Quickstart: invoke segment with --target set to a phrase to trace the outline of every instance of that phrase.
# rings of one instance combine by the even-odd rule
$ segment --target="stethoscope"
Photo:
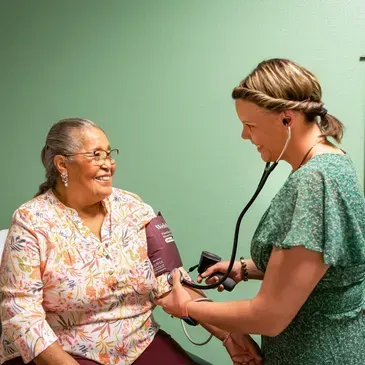
[[[207,285],[201,285],[188,281],[181,276],[181,281],[183,284],[192,288],[199,289],[203,290],[214,289],[220,286],[229,276],[232,270],[235,261],[238,243],[239,232],[242,219],[256,199],[259,194],[264,186],[269,176],[278,164],[283,155],[286,150],[291,139],[291,129],[288,124],[288,120],[284,119],[283,123],[287,126],[287,130],[288,134],[285,144],[279,156],[274,163],[266,162],[265,168],[255,192],[249,201],[240,214],[237,220],[234,234],[233,245],[230,262],[228,268],[226,272],[216,283]],[[189,272],[196,268],[198,265],[190,268]]]

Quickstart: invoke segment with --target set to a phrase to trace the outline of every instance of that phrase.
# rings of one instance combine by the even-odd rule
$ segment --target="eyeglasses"
[[[83,152],[71,154],[63,155],[68,157],[78,155],[83,155],[94,158],[93,159],[94,165],[98,166],[102,166],[105,163],[106,159],[109,159],[111,165],[115,164],[115,159],[118,154],[119,154],[119,150],[117,149],[113,149],[109,151],[102,150],[98,150],[90,152]]]

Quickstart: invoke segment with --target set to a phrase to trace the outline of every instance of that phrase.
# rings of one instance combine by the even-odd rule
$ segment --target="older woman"
[[[277,161],[291,133],[291,139],[281,158],[292,166],[292,172],[262,218],[252,240],[251,249],[252,259],[235,263],[231,276],[234,280],[261,279],[262,283],[259,293],[252,300],[243,300],[227,303],[196,303],[179,283],[178,275],[174,275],[174,288],[168,297],[157,301],[169,313],[180,316],[183,311],[195,319],[230,331],[262,335],[263,364],[268,365],[302,365],[365,364],[365,201],[350,157],[328,140],[330,136],[340,143],[343,131],[343,125],[323,107],[321,87],[313,74],[294,62],[283,59],[271,59],[262,63],[233,90],[237,114],[243,126],[242,138],[252,142],[265,162]],[[225,272],[228,266],[226,262],[217,264],[206,271],[202,277],[206,277],[217,271]]]
[[[112,149],[104,132],[91,121],[73,118],[60,121],[51,128],[41,155],[46,171],[46,180],[40,187],[36,197],[16,210],[6,243],[0,271],[1,317],[3,331],[0,346],[0,363],[11,364],[63,365],[84,364],[151,365],[196,364],[170,337],[160,330],[152,315],[153,304],[150,296],[160,297],[171,291],[165,274],[155,278],[147,253],[145,226],[155,215],[151,207],[144,203],[137,195],[111,187],[116,165],[115,160],[118,150]],[[234,342],[229,339],[224,342],[232,358],[260,359],[251,339],[246,336]],[[223,341],[227,333],[211,326],[205,327]],[[191,290],[190,295],[201,296]]]

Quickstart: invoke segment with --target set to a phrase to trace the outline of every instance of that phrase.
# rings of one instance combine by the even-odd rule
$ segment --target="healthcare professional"
[[[260,221],[251,243],[251,259],[235,261],[230,277],[237,282],[253,279],[263,280],[258,294],[253,299],[228,302],[195,302],[181,283],[178,270],[173,273],[173,289],[169,296],[155,301],[168,313],[176,317],[189,316],[200,322],[208,323],[234,333],[262,335],[262,353],[264,365],[304,365],[365,364],[365,199],[360,189],[354,167],[349,156],[331,142],[329,137],[340,143],[343,133],[343,125],[324,108],[321,86],[315,76],[311,72],[294,62],[284,59],[272,59],[261,62],[232,92],[238,117],[243,125],[242,138],[254,144],[265,162],[273,162],[280,158],[291,165],[293,170]],[[214,272],[226,272],[229,262],[221,262],[209,268],[198,280],[206,279]],[[208,283],[215,282],[213,277]]]

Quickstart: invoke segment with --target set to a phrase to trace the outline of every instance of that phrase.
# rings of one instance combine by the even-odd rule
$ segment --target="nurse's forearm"
[[[276,320],[272,313],[254,300],[240,300],[240,301],[220,303],[202,302],[190,302],[188,305],[188,312],[189,316],[195,319],[200,323],[209,324],[225,331],[246,334],[259,334],[271,336],[276,332]]]
[[[258,269],[252,259],[249,259],[245,260],[247,266],[248,274],[248,278],[251,280],[263,280],[265,273]]]
[[[210,324],[204,323],[205,322],[200,322],[199,324],[214,336],[220,340],[222,341],[224,340],[228,333],[228,332]],[[189,292],[190,296],[194,299],[205,297],[206,297],[204,293],[200,290],[195,289],[188,287],[185,286],[185,289]]]

